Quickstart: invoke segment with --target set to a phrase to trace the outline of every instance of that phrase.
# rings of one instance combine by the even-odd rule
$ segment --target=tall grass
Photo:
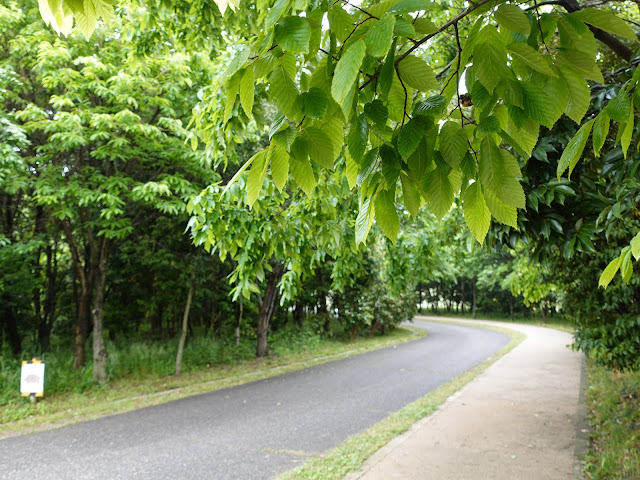
[[[124,379],[138,380],[170,376],[174,373],[177,348],[177,339],[157,341],[139,340],[126,342],[115,342],[107,341],[108,361],[107,370],[109,381]],[[182,369],[184,373],[201,370],[219,365],[235,365],[253,359],[255,354],[255,338],[242,338],[240,344],[230,341],[201,334],[188,338],[183,354]],[[79,370],[73,370],[73,356],[70,349],[58,349],[40,356],[45,363],[45,395],[72,393],[80,393],[103,388],[92,383],[92,354],[89,341],[87,348],[87,365]],[[273,333],[269,339],[271,355],[283,355],[313,350],[319,346],[323,338],[317,325],[310,324],[304,328],[287,327]],[[26,354],[20,359],[0,356],[0,407],[25,402],[19,395],[21,360],[31,360],[31,355]]]

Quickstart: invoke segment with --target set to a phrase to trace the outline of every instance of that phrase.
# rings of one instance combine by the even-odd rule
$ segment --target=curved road
[[[360,432],[483,360],[508,342],[507,335],[495,331],[465,326],[417,321],[415,325],[430,331],[428,337],[400,345],[351,357],[273,378],[45,432],[0,440],[0,479],[65,479],[244,479],[270,479],[301,464],[309,456],[323,452],[341,443],[349,436]]]

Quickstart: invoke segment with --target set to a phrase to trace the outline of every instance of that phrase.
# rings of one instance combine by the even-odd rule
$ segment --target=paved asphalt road
[[[302,463],[307,457],[334,447],[351,435],[363,430],[481,361],[507,343],[508,336],[494,331],[471,327],[417,321],[416,326],[429,329],[430,335],[423,339],[313,367],[297,372],[139,410],[45,432],[0,440],[0,478],[25,480],[144,479],[162,480],[201,479],[235,479],[250,480],[269,479]]]

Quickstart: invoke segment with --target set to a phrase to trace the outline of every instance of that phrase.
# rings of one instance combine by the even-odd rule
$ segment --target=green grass
[[[640,480],[640,372],[614,372],[595,365],[589,360],[587,369],[588,377],[587,404],[589,415],[591,446],[584,460],[584,478],[594,480]]]
[[[452,395],[484,371],[498,359],[510,351],[523,341],[525,336],[513,330],[482,326],[504,332],[511,336],[511,341],[496,354],[471,369],[439,387],[422,398],[408,405],[360,434],[352,436],[339,446],[320,456],[310,459],[297,469],[281,475],[278,480],[341,480],[350,472],[358,471],[366,460],[378,450],[399,435],[405,432],[418,421],[432,414]]]
[[[52,428],[166,402],[281,374],[339,358],[405,342],[427,334],[424,330],[397,328],[387,335],[355,339],[352,343],[339,338],[327,338],[312,330],[297,331],[293,329],[276,332],[271,338],[272,357],[262,359],[253,358],[254,342],[249,339],[237,346],[209,339],[194,338],[186,346],[183,361],[183,374],[178,377],[171,375],[175,364],[176,342],[133,343],[125,347],[110,346],[109,369],[110,381],[106,387],[94,386],[91,381],[91,370],[89,366],[77,372],[71,368],[72,357],[63,355],[46,355],[45,398],[32,405],[19,395],[20,361],[0,358],[0,438],[22,433]]]
[[[438,314],[425,310],[423,314],[418,314],[418,316],[447,318],[461,318],[469,320],[487,320],[508,323],[519,323],[540,326],[557,329],[571,334],[574,332],[575,326],[572,321],[567,319],[561,315],[557,315],[547,317],[547,322],[544,322],[541,316],[519,315],[512,320],[509,316],[497,316],[489,314],[478,313],[476,317],[472,317],[471,313],[467,312],[463,314],[459,312],[449,312],[451,313],[441,312]]]

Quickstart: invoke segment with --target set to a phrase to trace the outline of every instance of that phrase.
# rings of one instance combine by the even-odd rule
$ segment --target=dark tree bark
[[[91,265],[91,255],[86,255],[86,262],[83,262],[73,234],[72,227],[68,220],[64,220],[62,223],[64,234],[71,253],[73,269],[79,289],[75,291],[76,301],[76,320],[73,329],[73,345],[74,357],[73,368],[78,369],[82,368],[86,361],[86,356],[85,345],[89,330],[89,326],[91,291],[93,284],[93,265]]]
[[[588,26],[596,38],[608,46],[616,54],[627,61],[630,61],[633,55],[633,50],[627,46],[615,36],[598,28],[588,25]],[[557,4],[563,7],[567,12],[572,13],[582,9],[583,7],[575,0],[558,0]]]
[[[265,293],[261,300],[258,318],[257,340],[256,357],[267,357],[269,353],[267,340],[270,323],[274,313],[279,294],[277,285],[280,279],[282,272],[282,264],[276,263],[268,277]]]
[[[105,237],[101,237],[98,242],[99,250],[99,254],[95,286],[95,293],[93,306],[91,314],[93,325],[93,379],[94,383],[106,384],[107,378],[106,370],[108,357],[104,341],[104,304],[106,284],[107,266],[109,241]]]
[[[301,301],[297,301],[293,310],[293,320],[296,327],[301,328],[303,327],[304,305]]]

